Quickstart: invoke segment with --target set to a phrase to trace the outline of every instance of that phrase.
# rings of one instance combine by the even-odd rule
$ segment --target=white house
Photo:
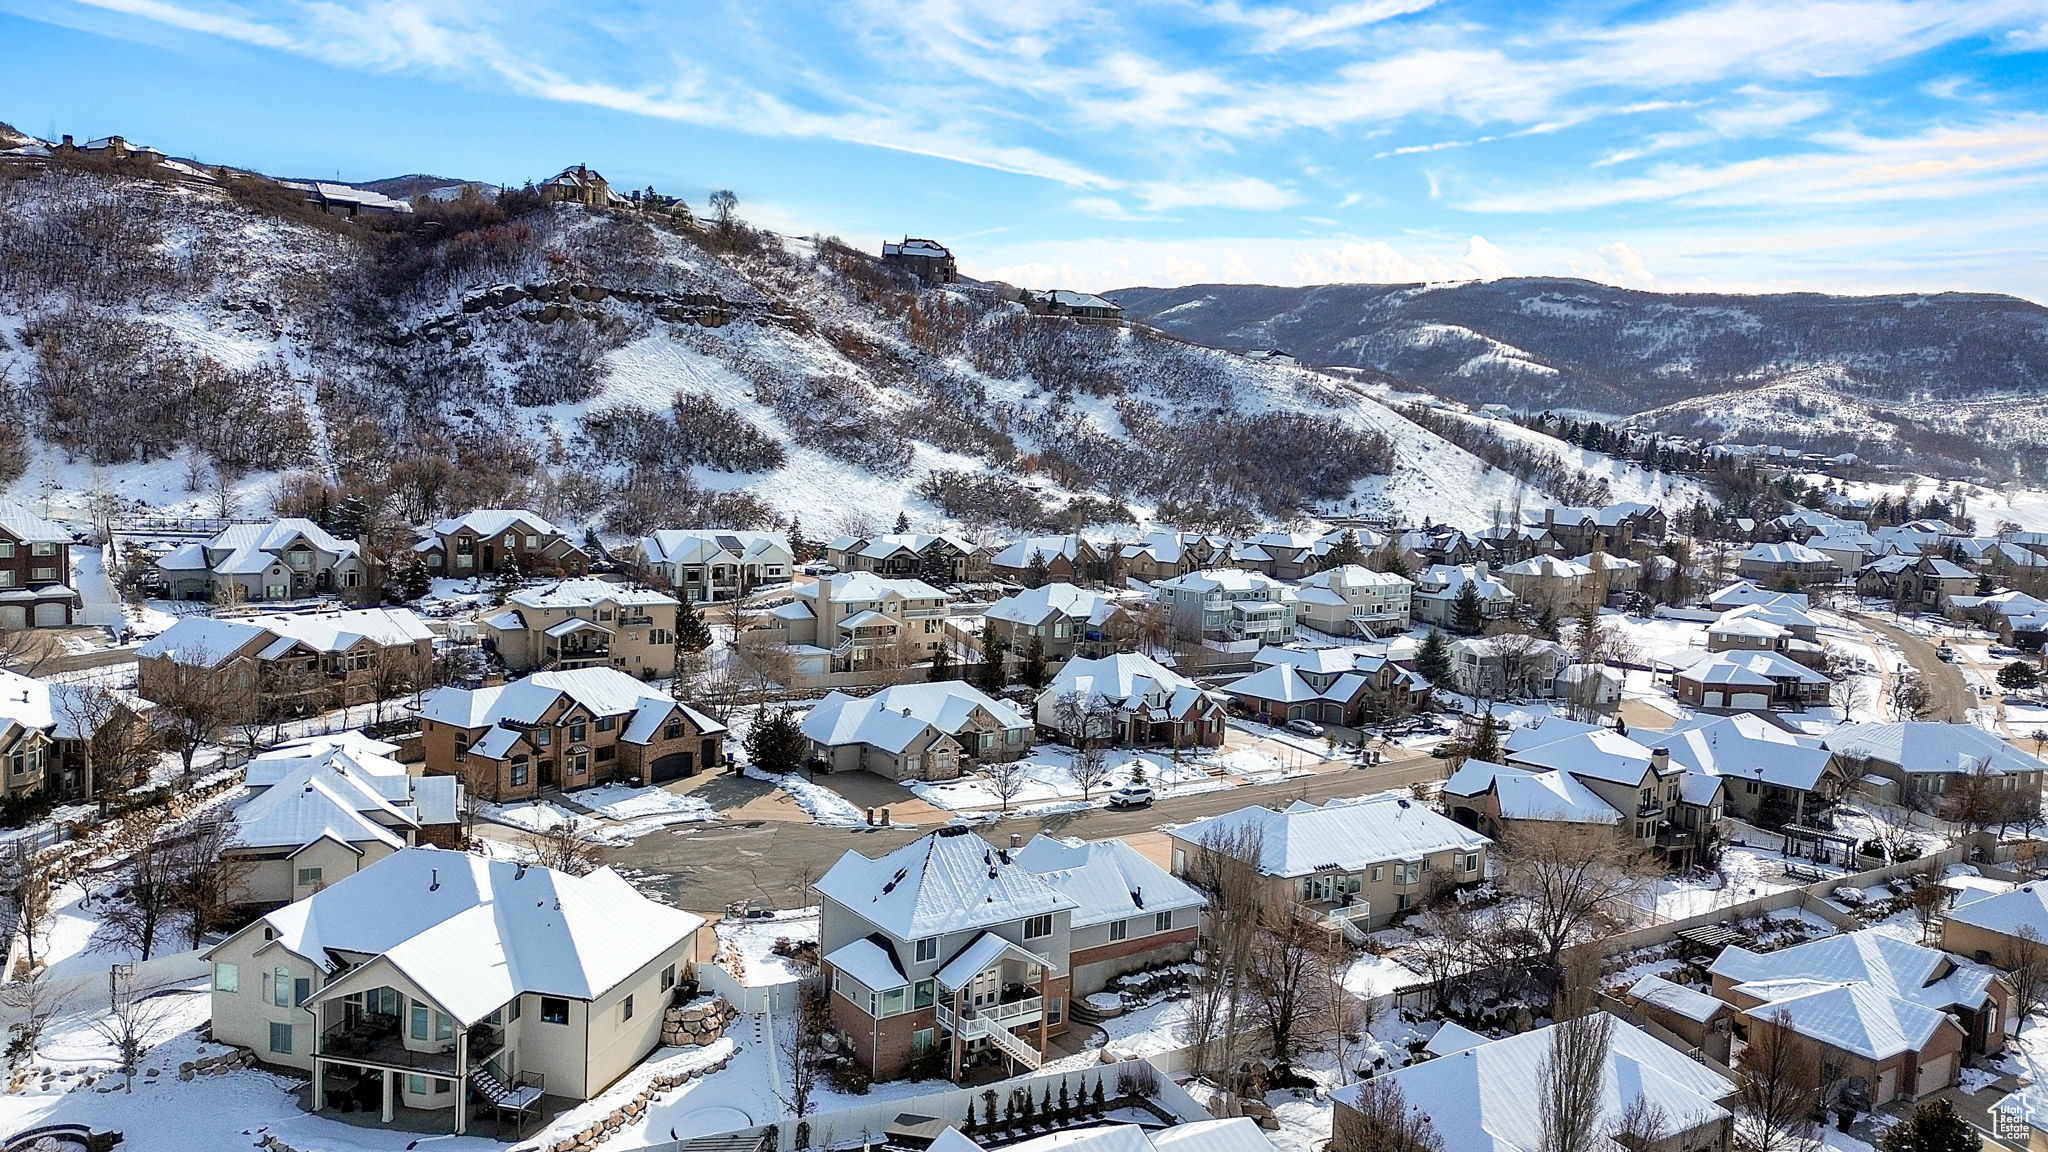
[[[795,564],[786,537],[775,533],[710,529],[662,529],[641,537],[628,552],[628,561],[648,571],[685,600],[713,602],[742,598],[761,585],[789,581]]]
[[[1413,605],[1414,583],[1396,574],[1375,571],[1359,565],[1342,565],[1315,573],[1302,579],[1294,596],[1297,617],[1302,625],[1330,635],[1373,637],[1407,630]]]

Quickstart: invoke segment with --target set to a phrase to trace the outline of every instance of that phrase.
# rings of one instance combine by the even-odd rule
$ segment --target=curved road
[[[700,912],[718,911],[735,902],[756,898],[771,908],[800,906],[812,902],[805,886],[819,877],[848,849],[874,857],[908,842],[932,828],[841,828],[795,821],[739,820],[718,823],[685,825],[650,834],[606,851],[605,860],[647,887],[662,891],[678,906]],[[1326,771],[1277,783],[1249,785],[1161,800],[1149,808],[1133,810],[1095,809],[1046,817],[1016,817],[989,824],[982,831],[993,840],[1013,833],[1027,840],[1041,831],[1088,839],[1130,835],[1227,812],[1252,804],[1304,799],[1316,802],[1442,780],[1446,762],[1422,753],[1370,768],[1350,768],[1335,763]],[[746,778],[722,777],[694,791],[724,812],[772,787]]]
[[[1977,702],[1960,669],[1940,659],[1935,646],[1924,639],[1863,613],[1849,612],[1845,614],[1894,642],[1930,691],[1930,708],[1924,719],[1957,723],[1968,723],[1968,711]]]

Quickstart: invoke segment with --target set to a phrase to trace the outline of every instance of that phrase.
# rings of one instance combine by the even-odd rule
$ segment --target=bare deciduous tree
[[[1639,1092],[1628,1103],[1613,1124],[1610,1134],[1615,1142],[1631,1152],[1648,1152],[1671,1133],[1670,1118],[1662,1107]]]
[[[20,1068],[34,1059],[50,1022],[63,1011],[70,998],[69,991],[42,971],[35,971],[0,988],[0,1002],[10,1013],[6,1054],[11,1067]]]
[[[195,949],[201,946],[207,931],[229,924],[234,909],[248,898],[245,882],[249,869],[247,862],[226,854],[237,841],[237,825],[230,817],[202,822],[187,835],[175,840],[178,872],[171,899],[172,906],[186,917],[188,944]]]
[[[101,916],[103,930],[94,945],[111,950],[133,950],[142,961],[150,959],[173,913],[175,897],[180,876],[181,848],[174,838],[154,834],[133,854],[119,874],[122,892],[107,901]]]
[[[1356,1113],[1355,1123],[1348,1117],[1336,1127],[1330,1147],[1331,1152],[1445,1152],[1445,1142],[1426,1113],[1410,1105],[1399,1083],[1391,1078],[1382,1077],[1365,1081],[1352,1102],[1351,1111]]]
[[[1267,903],[1253,939],[1244,986],[1259,1027],[1265,1032],[1268,1053],[1282,1066],[1290,1064],[1301,1046],[1320,1040],[1319,1026],[1327,1024],[1332,987],[1331,970],[1341,964],[1338,947],[1327,928],[1298,914],[1292,902]]]
[[[543,831],[529,832],[521,837],[518,851],[527,863],[579,876],[595,871],[600,863],[601,845],[588,834],[579,818],[566,819]]]
[[[1733,1132],[1735,1146],[1746,1152],[1806,1152],[1820,1145],[1820,1131],[1816,1119],[1824,1105],[1820,1052],[1792,1031],[1790,1014],[1781,1009],[1766,1020],[1751,1024],[1749,1042],[1737,1062],[1738,1083]]]
[[[1628,923],[1634,917],[1632,900],[1656,872],[1645,852],[1632,841],[1623,839],[1611,828],[1555,822],[1518,822],[1505,829],[1496,846],[1498,886],[1510,902],[1510,914],[1542,949],[1546,959],[1555,965],[1564,949],[1588,937],[1603,925]]]
[[[2007,979],[2013,990],[2012,1015],[2016,1022],[2015,1033],[2033,1013],[2048,1005],[2048,944],[2044,944],[2040,932],[2031,925],[2021,925],[2008,939],[1995,956],[1996,964],[2005,971]]]
[[[37,857],[29,840],[17,838],[0,851],[0,897],[4,897],[5,907],[23,941],[24,960],[30,974],[38,968],[38,951],[48,931],[52,913],[54,890],[49,870]],[[0,982],[22,976],[28,973],[0,973]]]
[[[1080,790],[1082,800],[1085,804],[1090,798],[1092,790],[1103,783],[1106,769],[1106,750],[1099,745],[1091,744],[1078,747],[1066,766],[1066,773]]]
[[[1208,896],[1209,916],[1202,973],[1189,1008],[1192,1065],[1197,1071],[1229,1077],[1234,1073],[1244,1040],[1238,1024],[1247,999],[1240,992],[1249,972],[1267,885],[1257,866],[1263,855],[1263,832],[1257,825],[1240,824],[1209,829],[1189,859],[1187,879]]]
[[[199,747],[216,739],[219,734],[246,712],[255,710],[255,702],[246,700],[231,662],[216,668],[214,655],[202,644],[162,658],[168,673],[154,682],[154,700],[170,731],[177,737],[183,772],[190,775]]]
[[[124,1092],[132,1093],[134,1077],[144,1058],[168,1026],[170,1000],[161,998],[153,999],[137,997],[130,991],[115,989],[108,1015],[95,1019],[93,1025],[114,1050],[124,1078]]]
[[[1599,959],[1588,951],[1575,949],[1561,962],[1562,976],[1556,1003],[1557,1024],[1551,1029],[1550,1044],[1537,1068],[1539,1136],[1538,1152],[1594,1152],[1606,1134],[1601,1129],[1601,1106],[1615,1018],[1595,1007]]]
[[[1027,762],[1023,760],[985,762],[980,765],[979,771],[987,782],[989,789],[998,797],[1001,812],[1007,813],[1013,800],[1020,795],[1030,780]]]

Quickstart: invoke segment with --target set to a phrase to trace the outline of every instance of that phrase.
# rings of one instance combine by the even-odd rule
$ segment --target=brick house
[[[1842,570],[1838,562],[1828,554],[1802,544],[1785,542],[1756,544],[1743,553],[1737,567],[1739,576],[1763,588],[1774,589],[1786,587],[1804,588],[1811,585],[1835,583],[1842,579]]]
[[[435,636],[423,620],[409,609],[373,608],[324,613],[258,615],[230,618],[186,616],[138,649],[138,695],[163,705],[190,698],[195,692],[218,697],[221,708],[231,721],[311,715],[333,708],[374,702],[422,687],[433,671]]]
[[[610,666],[642,679],[673,675],[676,665],[675,645],[680,601],[669,594],[643,587],[585,577],[523,588],[509,595],[504,609],[486,615],[479,623],[486,644],[514,672]]]
[[[1119,974],[1187,959],[1193,950],[1203,901],[1200,895],[1118,841],[1082,844],[1040,836],[1029,845],[998,848],[966,827],[953,825],[873,860],[849,851],[814,886],[820,902],[820,943],[833,1023],[876,1079],[893,1079],[919,1070],[961,1081],[976,1065],[993,1062],[1036,1069],[1046,1058],[1048,1040],[1068,1031],[1072,1000],[1098,991]]]
[[[0,631],[40,627],[61,627],[71,625],[78,596],[69,586],[71,532],[12,501],[0,501]]]
[[[25,676],[0,669],[0,798],[12,799],[44,794],[66,799],[91,796],[94,788],[86,769],[86,745],[109,728],[84,730],[89,718],[78,702],[89,689]],[[113,711],[101,723],[144,731],[148,723],[140,716],[140,702],[117,692]]]
[[[472,793],[496,801],[531,798],[543,792],[628,780],[656,783],[690,776],[722,762],[726,726],[615,668],[599,667],[534,674],[511,683],[475,689],[443,687],[427,697],[420,711],[427,772],[460,777]]]
[[[516,509],[481,509],[437,523],[425,531],[413,550],[432,572],[457,579],[483,574],[496,574],[515,560],[520,573],[527,576],[583,575],[588,572],[589,556],[562,531],[532,511]]]
[[[1076,534],[1028,538],[1011,543],[989,557],[990,578],[1021,584],[1031,582],[1034,559],[1043,569],[1043,582],[1100,583],[1107,574],[1105,558],[1094,544]]]
[[[1387,657],[1353,649],[1265,647],[1254,656],[1254,671],[1221,689],[1241,708],[1265,722],[1279,725],[1298,718],[1326,724],[1357,726],[1367,720],[1366,712],[1386,716],[1406,714],[1431,687],[1417,673]]]

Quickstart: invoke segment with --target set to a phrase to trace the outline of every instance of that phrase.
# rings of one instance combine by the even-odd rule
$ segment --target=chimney
[[[1650,762],[1653,770],[1660,775],[1667,771],[1670,765],[1670,754],[1667,747],[1652,748]]]
[[[67,151],[75,149],[73,134],[64,134],[61,138],[60,148]]]
[[[1015,849],[1023,847],[1023,838],[1021,834],[1012,832],[1009,837],[1009,848]]]

